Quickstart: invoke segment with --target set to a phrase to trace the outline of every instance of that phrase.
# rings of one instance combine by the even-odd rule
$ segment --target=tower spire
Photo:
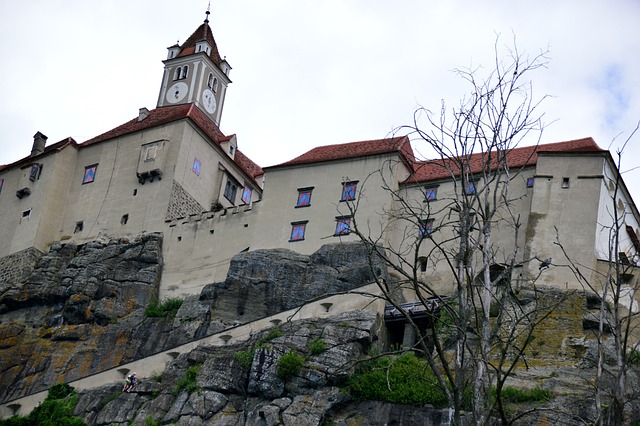
[[[204,22],[208,24],[209,22],[210,6],[210,2],[209,0],[207,9],[205,13],[206,15]]]

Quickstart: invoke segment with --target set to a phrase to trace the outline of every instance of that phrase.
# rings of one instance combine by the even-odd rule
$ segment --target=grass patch
[[[501,396],[504,403],[518,403],[541,402],[547,402],[552,399],[552,395],[551,391],[539,387],[529,390],[525,390],[513,387],[505,387],[502,389]],[[494,394],[495,396],[495,389]]]
[[[416,357],[413,352],[408,352],[400,356],[388,356],[375,359],[364,364],[357,370],[356,374],[347,381],[346,389],[355,400],[375,400],[407,405],[418,405],[431,404],[437,407],[443,407],[447,405],[446,395],[437,382],[433,373],[424,361]]]
[[[298,355],[295,351],[291,350],[291,351],[283,355],[279,358],[276,372],[278,376],[285,381],[290,379],[298,373],[299,373],[305,361],[304,357]]]
[[[180,380],[179,380],[173,393],[174,396],[177,396],[181,391],[185,390],[190,394],[200,390],[197,384],[197,379],[199,372],[201,368],[201,364],[195,364],[187,369],[184,377]]]
[[[147,317],[174,318],[179,310],[183,303],[183,299],[177,298],[169,298],[160,303],[156,302],[152,302],[145,308],[144,315]]]
[[[255,354],[255,350],[253,349],[249,349],[242,351],[238,351],[234,353],[234,359],[239,362],[242,367],[247,368],[251,366]]]
[[[5,426],[84,426],[85,424],[83,419],[73,416],[72,414],[78,400],[78,396],[74,388],[67,384],[61,383],[50,388],[46,399],[39,405],[27,416],[14,416],[5,420],[0,420],[0,425]]]
[[[283,336],[283,332],[278,328],[273,327],[275,328],[271,328],[267,334],[257,342],[256,347],[260,349],[263,349],[268,348],[267,342],[279,337]]]
[[[326,344],[321,338],[317,338],[309,342],[308,347],[309,351],[311,355],[317,355],[325,351],[327,347],[326,348]]]

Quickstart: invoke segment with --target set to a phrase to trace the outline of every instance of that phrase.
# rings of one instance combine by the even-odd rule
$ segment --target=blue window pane
[[[465,194],[468,195],[472,195],[476,193],[476,187],[474,182],[469,182],[465,190]]]
[[[93,166],[85,168],[85,170],[82,183],[84,184],[93,182],[95,179],[95,175],[97,166]]]
[[[527,179],[527,188],[533,188],[534,184],[534,179],[535,178],[531,177]]]
[[[244,187],[242,194],[241,200],[246,204],[249,204],[251,201],[251,196],[252,192],[250,188],[246,187]]]
[[[345,235],[349,234],[350,230],[350,219],[338,219],[337,221],[335,235]]]
[[[201,172],[201,161],[196,158],[194,161],[193,165],[192,170],[195,174],[199,176]]]
[[[437,188],[430,188],[426,190],[425,197],[426,201],[432,201],[437,199]]]
[[[346,201],[355,200],[357,185],[357,183],[352,183],[351,182],[343,184],[343,190],[341,198],[341,201]]]
[[[291,237],[290,240],[293,241],[303,240],[305,232],[306,224],[293,224],[292,227]]]
[[[296,206],[299,207],[308,206],[310,205],[311,191],[302,191],[300,192],[299,192]]]

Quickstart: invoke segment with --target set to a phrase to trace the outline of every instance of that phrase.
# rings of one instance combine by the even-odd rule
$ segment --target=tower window
[[[218,85],[218,81],[217,78],[214,77],[213,79],[212,86],[212,90],[214,93],[217,92]]]
[[[186,79],[188,74],[188,66],[184,66],[182,69],[181,77],[179,78],[183,79]]]
[[[209,73],[207,81],[207,85],[209,88],[213,88],[213,84],[214,78],[212,73]]]
[[[183,67],[178,67],[175,72],[174,76],[174,80],[179,80],[181,78],[182,68]]]

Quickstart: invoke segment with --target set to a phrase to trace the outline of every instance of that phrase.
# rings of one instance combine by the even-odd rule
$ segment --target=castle
[[[198,293],[205,284],[224,280],[231,257],[245,250],[286,248],[309,255],[327,242],[358,240],[353,230],[356,220],[377,241],[400,252],[406,241],[423,237],[439,227],[448,213],[444,207],[460,183],[436,161],[416,161],[408,136],[317,147],[285,163],[263,169],[238,149],[236,135],[224,135],[219,129],[232,66],[219,53],[207,18],[182,45],[169,46],[156,109],[141,108],[130,121],[81,143],[70,138],[48,145],[45,134],[35,133],[31,154],[0,169],[0,269],[32,258],[55,241],[82,243],[105,237],[131,238],[144,233],[164,234],[161,298]],[[563,257],[558,241],[575,262],[594,274],[605,269],[610,259],[609,247],[613,205],[625,219],[620,236],[620,253],[629,264],[637,261],[640,254],[640,214],[620,177],[610,153],[598,147],[593,138],[517,148],[508,153],[508,166],[518,172],[510,184],[513,211],[520,219],[521,230],[512,242],[508,236],[510,230],[496,228],[494,240],[503,242],[503,260],[496,259],[496,268],[506,262],[506,253],[517,252],[514,277],[538,276],[539,282],[575,288],[579,285],[569,268],[552,267],[540,274],[543,259],[555,259],[554,265]],[[435,260],[428,256],[427,243],[416,256],[419,272],[439,293],[451,292],[451,285]],[[401,208],[400,200],[422,213],[421,223],[397,221],[388,214]],[[484,183],[480,180],[467,181],[469,195]],[[624,279],[631,289],[637,278],[630,274]]]

